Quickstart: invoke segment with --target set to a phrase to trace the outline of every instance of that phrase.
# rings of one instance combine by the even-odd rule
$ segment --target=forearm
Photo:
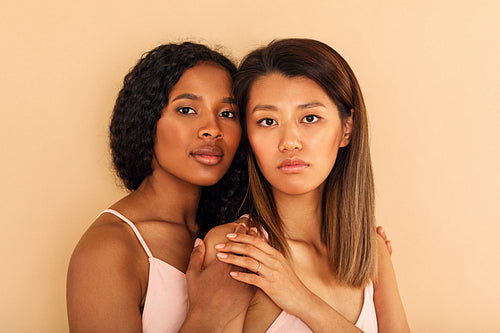
[[[316,333],[329,332],[363,332],[319,297],[312,293],[311,293],[296,311],[295,315],[301,319],[305,323]]]

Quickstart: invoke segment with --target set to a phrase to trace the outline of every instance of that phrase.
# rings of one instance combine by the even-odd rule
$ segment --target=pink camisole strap
[[[144,250],[149,258],[152,258],[153,256],[151,252],[139,231],[135,225],[127,218],[120,213],[114,210],[110,209],[106,209],[99,214],[99,216],[105,213],[109,213],[114,215],[119,218],[124,222],[128,224],[131,228],[135,234]]]

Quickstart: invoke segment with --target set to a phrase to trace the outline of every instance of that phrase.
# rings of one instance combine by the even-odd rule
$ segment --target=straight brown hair
[[[233,83],[234,94],[242,114],[241,118],[244,130],[246,126],[246,109],[252,84],[259,78],[276,72],[287,77],[307,77],[320,85],[337,106],[341,120],[353,115],[353,127],[350,142],[346,147],[340,148],[334,166],[327,179],[323,196],[322,209],[321,237],[328,250],[328,259],[339,282],[354,287],[362,287],[375,279],[376,273],[376,236],[374,212],[374,189],[372,167],[370,155],[367,118],[363,97],[355,75],[347,63],[337,52],[327,45],[319,41],[307,39],[284,39],[274,41],[267,45],[248,54],[241,63]],[[249,176],[249,189],[247,197],[247,203],[253,224],[263,227],[269,234],[269,240],[271,245],[289,257],[290,251],[284,232],[283,223],[278,213],[270,185],[260,171],[249,147],[247,154]]]

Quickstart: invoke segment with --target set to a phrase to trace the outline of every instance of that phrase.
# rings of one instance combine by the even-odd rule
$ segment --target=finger
[[[263,265],[258,261],[252,258],[245,256],[240,256],[228,253],[217,252],[217,258],[221,261],[225,263],[244,268],[256,273],[262,273]]]
[[[190,259],[186,273],[187,274],[191,274],[198,273],[202,271],[204,262],[205,254],[205,245],[203,241],[200,239],[198,237],[195,241],[194,247],[190,257]]]
[[[232,264],[243,267],[252,271],[257,272],[259,263],[263,266],[266,266],[270,268],[275,269],[277,265],[283,258],[280,252],[275,250],[275,253],[271,255],[266,253],[250,244],[230,242],[226,243],[218,244],[215,247],[218,252],[217,255],[219,259],[224,259],[228,257],[228,255],[233,255],[237,260],[235,263],[223,260],[225,263]],[[250,263],[246,265],[240,265],[240,262],[245,262],[244,258],[249,258],[253,260],[254,264]],[[261,268],[260,272],[262,272]]]
[[[388,240],[387,237],[386,233],[385,232],[383,227],[382,226],[378,226],[376,229],[378,234],[386,241]]]
[[[248,229],[247,228],[247,224],[246,226],[245,222],[242,222],[237,224],[234,230],[234,233],[241,233],[246,234]]]
[[[227,238],[233,242],[250,244],[261,250],[266,253],[271,255],[277,251],[272,247],[264,240],[258,237],[256,237],[251,235],[241,234],[231,233],[226,235]]]
[[[251,228],[250,228],[247,234],[253,236],[258,237],[259,235],[257,229],[258,228],[253,227]]]
[[[385,241],[386,245],[386,246],[390,255],[392,256],[392,251],[393,251],[391,242],[392,241],[389,240]]]
[[[260,276],[255,274],[242,272],[232,271],[231,273],[230,271],[230,276],[234,279],[241,282],[258,287],[258,288],[263,289],[262,286],[265,282],[264,278]]]
[[[228,243],[223,243],[215,245],[215,249],[220,253],[230,253],[242,256],[250,257],[260,262],[269,262],[273,256],[250,244],[230,242],[226,242]]]

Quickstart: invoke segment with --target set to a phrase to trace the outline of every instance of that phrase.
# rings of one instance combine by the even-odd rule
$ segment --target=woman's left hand
[[[249,272],[234,271],[230,273],[233,278],[239,281],[258,287],[263,291],[282,309],[297,316],[299,311],[304,308],[302,300],[306,301],[306,297],[314,295],[300,280],[282,253],[273,248],[263,239],[257,236],[256,228],[252,228],[252,232],[248,234],[232,233],[226,235],[230,242],[218,244],[214,247],[218,250],[217,256],[220,261],[247,269]]]

